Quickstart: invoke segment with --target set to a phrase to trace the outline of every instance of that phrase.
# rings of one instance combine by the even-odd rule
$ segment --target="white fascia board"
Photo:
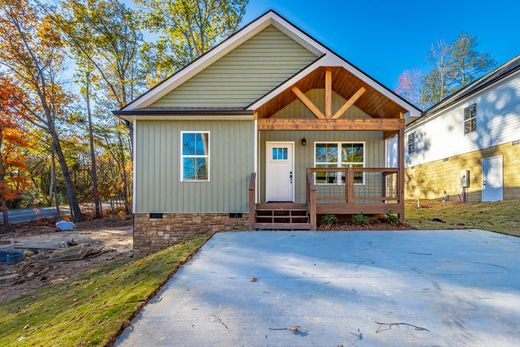
[[[408,111],[406,117],[417,117],[421,115],[421,111],[403,100],[390,91],[383,87],[378,83],[350,64],[335,54],[327,50],[327,51],[323,57],[315,62],[269,93],[249,106],[247,110],[255,110],[303,78],[318,67],[341,67],[352,73],[352,74],[372,87],[376,90]]]
[[[323,55],[322,46],[318,44],[313,40],[309,40],[308,36],[302,33],[282,18],[273,12],[268,12],[263,16],[252,22],[232,36],[224,41],[214,48],[178,72],[126,106],[121,110],[132,110],[145,107],[149,105],[191,78],[198,73],[228,53],[263,30],[270,25],[274,26],[318,56]]]
[[[202,115],[198,116],[188,115],[123,115],[118,117],[127,121],[144,120],[191,120],[195,121],[206,120],[253,120],[255,116],[251,115],[232,115],[228,116],[222,115]]]

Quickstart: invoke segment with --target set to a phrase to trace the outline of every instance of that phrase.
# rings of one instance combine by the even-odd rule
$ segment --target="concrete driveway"
[[[520,239],[483,231],[399,231],[377,232],[256,232],[222,233],[215,235],[195,258],[188,263],[141,312],[119,338],[116,344],[126,346],[377,346],[437,345],[441,346],[518,346],[520,339]]]

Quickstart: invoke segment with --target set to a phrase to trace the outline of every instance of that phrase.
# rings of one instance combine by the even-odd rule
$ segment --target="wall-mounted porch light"
[[[302,138],[301,141],[302,146],[305,146],[306,144],[306,139],[304,138]]]

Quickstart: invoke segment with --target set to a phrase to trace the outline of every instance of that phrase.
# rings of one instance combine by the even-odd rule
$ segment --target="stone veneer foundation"
[[[134,253],[135,257],[142,257],[180,242],[191,240],[202,234],[224,231],[239,231],[248,229],[248,217],[247,213],[242,214],[242,217],[232,218],[227,214],[211,213],[197,214],[175,213],[163,213],[161,218],[150,218],[150,213],[135,213],[134,218],[133,245]]]

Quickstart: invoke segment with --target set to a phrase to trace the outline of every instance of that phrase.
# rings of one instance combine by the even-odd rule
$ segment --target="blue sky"
[[[520,0],[465,1],[451,0],[424,1],[420,0],[393,1],[373,0],[354,1],[348,0],[325,1],[295,0],[250,0],[244,20],[247,23],[269,9],[273,9],[318,40],[390,88],[396,87],[398,77],[403,70],[416,68],[428,69],[426,57],[431,44],[440,39],[451,41],[463,32],[477,35],[480,48],[489,52],[496,58],[499,65],[520,54]]]

